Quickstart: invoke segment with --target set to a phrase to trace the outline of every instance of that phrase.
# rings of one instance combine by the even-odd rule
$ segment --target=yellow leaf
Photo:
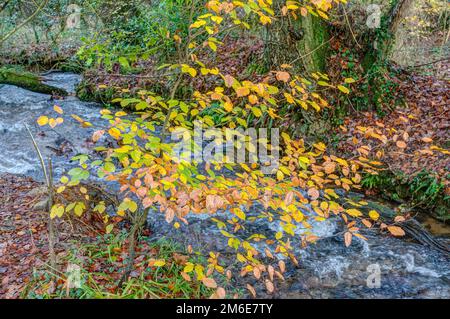
[[[264,25],[268,24],[269,22],[269,24],[273,21],[270,18],[262,14],[260,16],[260,22]]]
[[[257,103],[258,102],[258,98],[253,94],[251,96],[250,94],[248,98],[251,105],[252,103],[253,105]]]
[[[107,224],[105,231],[107,234],[111,233],[112,230],[114,226],[113,224],[109,224],[108,226]]]
[[[121,133],[118,129],[113,127],[108,130],[108,132],[113,138],[118,139],[119,139],[119,138],[121,134]]]
[[[187,72],[188,70],[188,73],[192,76],[190,77],[195,77],[197,75],[197,71],[193,68],[188,68]]]
[[[50,218],[53,219],[53,218],[57,217],[61,218],[63,215],[65,210],[63,205],[59,204],[55,205],[53,205],[50,212]]]
[[[75,205],[74,209],[74,213],[79,217],[82,215],[85,208],[85,207],[84,203],[80,202],[79,202]]]
[[[151,259],[148,263],[149,266],[152,267],[161,267],[165,265],[166,263],[163,259],[159,259],[155,260],[156,259]]]
[[[224,108],[227,112],[231,112],[233,109],[233,104],[230,102],[225,102],[224,104]]]
[[[40,116],[37,121],[37,123],[41,126],[43,126],[47,124],[48,122],[49,121],[47,116]]]
[[[257,117],[261,117],[262,115],[262,113],[260,109],[256,107],[252,107],[252,111],[255,116]]]
[[[182,270],[186,273],[189,273],[193,271],[194,269],[194,264],[189,262],[188,262],[184,268],[184,270]]]
[[[199,20],[190,25],[190,28],[198,28],[206,24],[206,21],[204,20]]]
[[[160,259],[161,260],[156,260],[153,265],[157,267],[161,267],[165,265],[166,262],[165,261]]]
[[[217,51],[217,45],[212,41],[208,41],[208,45],[213,51]]]
[[[63,114],[63,110],[61,109],[62,108],[56,105],[55,104],[53,108],[54,110],[54,111],[60,114]]]
[[[276,174],[277,178],[278,182],[279,181],[283,180],[284,176],[284,175],[279,169]]]
[[[317,13],[323,18],[327,20],[328,19],[329,19],[328,15],[322,11],[321,10],[317,10]]]
[[[342,92],[346,94],[347,94],[351,91],[349,89],[342,85],[338,85],[337,88]]]
[[[357,217],[362,216],[362,214],[359,210],[355,209],[347,209],[346,211],[350,216]]]
[[[378,220],[379,216],[380,216],[378,212],[374,210],[372,210],[369,212],[369,216],[372,220],[376,220],[374,221]]]

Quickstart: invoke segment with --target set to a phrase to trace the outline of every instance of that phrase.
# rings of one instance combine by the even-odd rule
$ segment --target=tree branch
[[[0,45],[4,42],[10,37],[14,34],[21,28],[24,26],[34,18],[47,4],[49,0],[43,0],[36,10],[31,15],[15,28],[0,39]]]

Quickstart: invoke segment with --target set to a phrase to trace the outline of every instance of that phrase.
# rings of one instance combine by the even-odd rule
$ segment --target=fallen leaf
[[[403,229],[397,226],[387,226],[387,228],[392,235],[400,237],[405,235],[405,233]]]

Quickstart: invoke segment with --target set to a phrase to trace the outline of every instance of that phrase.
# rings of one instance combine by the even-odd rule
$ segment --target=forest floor
[[[450,217],[448,211],[448,199],[450,195],[450,154],[448,150],[450,146],[450,81],[432,76],[406,72],[398,78],[398,95],[402,97],[400,105],[383,116],[379,115],[376,111],[364,112],[356,112],[345,118],[344,123],[337,131],[340,141],[337,149],[338,153],[347,158],[359,156],[377,158],[385,165],[384,173],[401,180],[390,184],[401,183],[410,189],[406,191],[405,196],[410,198],[416,196],[419,201],[431,201],[431,197],[437,195],[436,189],[441,188],[440,199],[432,198],[438,201],[446,202],[440,212],[434,216],[445,221]],[[440,70],[450,70],[450,60],[440,63]],[[382,189],[387,185],[382,183],[377,191],[385,193],[393,190]],[[424,181],[431,176],[436,182],[428,182]],[[414,205],[426,207],[423,203],[415,202]]]
[[[382,117],[375,112],[356,113],[345,119],[345,128],[342,134],[347,138],[340,146],[339,151],[344,154],[358,154],[358,149],[364,145],[369,145],[372,152],[379,151],[383,153],[383,160],[391,171],[400,171],[412,177],[424,168],[428,168],[435,173],[448,186],[450,182],[446,178],[450,164],[449,152],[441,150],[450,147],[450,85],[449,81],[437,79],[431,76],[425,76],[410,74],[405,80],[400,82],[399,90],[403,98],[403,105],[399,107]],[[375,133],[388,139],[386,143],[379,139],[377,135],[370,135]],[[353,136],[360,136],[360,141],[352,140]]]
[[[179,276],[186,263],[191,260],[175,243],[160,241],[151,243],[147,240],[141,240],[137,246],[133,270],[120,289],[116,287],[128,263],[128,240],[123,239],[124,233],[118,230],[110,234],[104,234],[104,228],[85,227],[89,222],[90,226],[93,222],[81,219],[65,220],[54,219],[58,235],[58,241],[55,246],[59,271],[50,271],[47,221],[48,216],[41,204],[45,196],[42,184],[27,177],[5,174],[0,176],[0,222],[0,275],[1,279],[0,290],[0,299],[35,298],[71,298],[75,297],[100,298],[202,298],[209,297],[212,291],[199,283],[187,281]],[[76,296],[67,289],[68,266],[73,263],[81,266],[82,275],[87,278],[80,290],[85,296]],[[169,267],[159,267],[157,261],[163,260]],[[150,235],[149,230],[144,230],[143,237]]]

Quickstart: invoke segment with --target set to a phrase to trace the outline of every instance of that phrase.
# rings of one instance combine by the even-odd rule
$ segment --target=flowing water
[[[323,222],[313,224],[313,232],[323,239],[305,249],[297,249],[300,263],[298,267],[289,266],[285,275],[286,281],[277,284],[277,291],[274,297],[291,298],[450,298],[450,263],[448,255],[414,242],[390,237],[367,231],[363,234],[370,240],[364,241],[355,237],[351,246],[346,248],[341,234],[342,226],[338,220],[332,219]],[[90,139],[94,128],[81,128],[78,122],[69,118],[67,114],[75,114],[92,123],[93,127],[106,125],[99,115],[99,104],[82,102],[72,95],[62,100],[53,100],[51,96],[32,92],[17,87],[0,84],[0,174],[7,173],[27,175],[42,181],[42,174],[37,156],[25,126],[30,128],[45,158],[51,155],[56,177],[76,165],[69,160],[74,155],[87,152],[92,145]],[[154,238],[165,237],[206,249],[212,249],[226,253],[226,240],[220,235],[214,223],[208,219],[208,215],[197,215],[189,216],[189,226],[183,226],[175,232],[173,228],[166,224],[161,214],[151,214],[149,221]],[[49,84],[61,87],[72,93],[80,79],[78,75],[67,73],[52,73],[46,76]],[[57,116],[53,109],[54,104],[61,106],[66,116],[64,124],[52,129],[38,127],[35,120],[41,115]],[[274,223],[260,221],[247,224],[247,229],[241,236],[248,232],[271,235],[280,226]],[[261,208],[253,207],[249,214],[256,214]],[[448,245],[448,238],[439,238],[441,242]],[[264,296],[262,287],[257,287],[260,292],[259,297]],[[227,218],[226,212],[219,218]]]

